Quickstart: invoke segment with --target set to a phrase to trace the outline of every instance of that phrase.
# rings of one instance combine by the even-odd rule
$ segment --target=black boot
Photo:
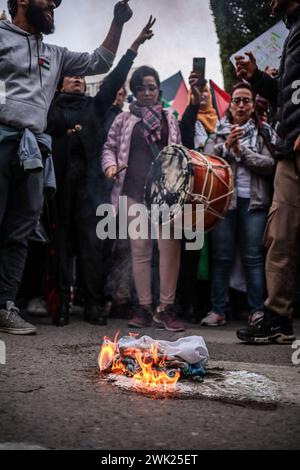
[[[96,305],[86,304],[84,311],[84,320],[89,323],[94,325],[103,326],[107,325],[107,317],[104,313],[103,310],[100,305]]]
[[[57,310],[57,314],[53,322],[57,327],[63,327],[69,324],[69,320],[70,298],[70,289],[66,287],[62,289],[61,290],[59,296],[59,302]]]
[[[69,324],[69,303],[67,302],[65,302],[61,304],[58,310],[57,315],[54,321],[54,324],[58,327],[63,327]]]

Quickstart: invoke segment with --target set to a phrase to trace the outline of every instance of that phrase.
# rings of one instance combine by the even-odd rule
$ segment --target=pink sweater
[[[141,119],[129,112],[123,112],[115,119],[109,132],[107,141],[104,147],[102,159],[102,168],[104,172],[111,166],[116,166],[120,167],[128,164],[132,133],[135,126]],[[168,123],[169,135],[169,145],[182,143],[178,122],[171,109],[165,109],[164,112]],[[121,196],[126,176],[126,170],[117,177],[113,188],[111,197],[112,203],[116,210],[118,210],[119,198]]]

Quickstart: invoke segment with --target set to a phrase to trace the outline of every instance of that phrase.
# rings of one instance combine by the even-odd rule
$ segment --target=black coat
[[[294,82],[300,79],[300,6],[287,20],[287,27],[291,30],[286,40],[279,70],[279,75],[274,79],[270,77],[262,71],[257,70],[251,81],[252,87],[262,96],[278,107],[278,117],[279,125],[278,132],[280,139],[278,150],[278,157],[283,158],[293,158],[293,150],[294,144],[300,132],[300,105],[293,102],[292,98],[296,91],[293,87]]]
[[[58,213],[60,221],[66,221],[68,209],[64,203],[66,199],[64,195],[66,176],[70,166],[70,160],[74,157],[74,153],[81,157],[83,162],[82,181],[86,191],[86,205],[91,216],[95,216],[98,204],[110,202],[110,187],[101,169],[101,155],[106,136],[105,127],[106,114],[113,103],[120,88],[124,85],[136,55],[133,51],[128,50],[116,67],[104,80],[97,95],[93,98],[87,96],[73,95],[67,97],[68,101],[66,104],[66,97],[64,93],[58,94],[53,101],[48,114],[48,125],[47,132],[53,137],[53,158],[57,181],[57,201],[59,201]],[[82,129],[74,135],[67,135],[67,131],[70,127],[65,118],[65,111],[66,107],[78,114],[78,123]]]
[[[180,125],[182,140],[184,146],[190,149],[194,149],[195,127],[199,110],[199,105],[195,105],[189,104],[186,109],[182,117]]]

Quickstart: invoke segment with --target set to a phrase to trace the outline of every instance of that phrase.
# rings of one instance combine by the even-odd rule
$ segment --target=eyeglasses
[[[249,105],[249,104],[254,102],[254,99],[246,97],[239,97],[235,98],[232,98],[231,102],[236,105],[238,105],[242,102],[244,103],[242,104],[248,105]]]
[[[150,92],[154,92],[158,90],[158,87],[154,85],[150,85],[146,86],[147,85],[136,86],[136,91],[139,93],[144,93],[148,90]]]

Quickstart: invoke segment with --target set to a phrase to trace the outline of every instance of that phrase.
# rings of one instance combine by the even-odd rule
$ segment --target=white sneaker
[[[226,325],[226,321],[224,316],[217,314],[214,312],[209,312],[207,316],[204,318],[202,320],[200,324],[202,326],[206,326],[213,327],[222,326]]]

